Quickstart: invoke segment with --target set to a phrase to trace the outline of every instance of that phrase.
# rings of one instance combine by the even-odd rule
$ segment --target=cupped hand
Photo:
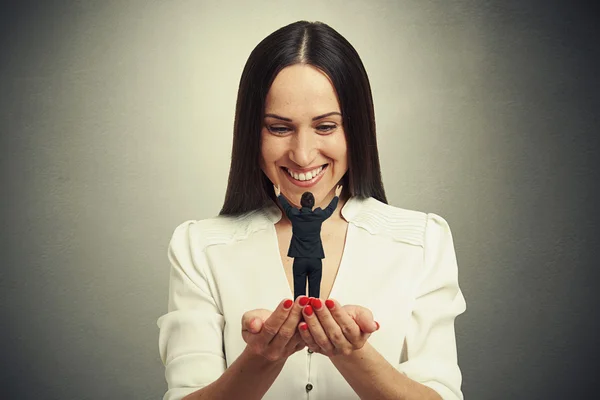
[[[289,299],[281,302],[277,308],[273,312],[263,309],[252,310],[245,313],[242,317],[242,337],[247,344],[247,348],[253,353],[261,356],[270,361],[279,361],[287,358],[296,352],[303,349],[306,345],[299,333],[297,327],[302,317],[302,307],[299,303],[303,296],[299,296],[295,302]]]
[[[311,304],[303,308],[304,322],[299,323],[298,327],[302,338],[307,345],[313,352],[317,352],[330,357],[338,355],[349,355],[353,352],[362,348],[372,333],[379,329],[379,325],[373,318],[371,311],[364,307],[353,305],[347,305],[343,306],[333,299],[329,299],[324,302],[320,299],[311,298]]]

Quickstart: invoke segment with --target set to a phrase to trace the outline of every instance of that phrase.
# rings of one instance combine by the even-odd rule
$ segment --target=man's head
[[[303,207],[307,207],[311,209],[313,208],[315,200],[313,194],[310,192],[304,192],[301,197],[301,206]]]

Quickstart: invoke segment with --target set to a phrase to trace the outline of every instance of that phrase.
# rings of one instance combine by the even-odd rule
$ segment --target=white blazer
[[[369,342],[385,359],[410,378],[434,389],[443,399],[462,400],[462,375],[458,365],[454,325],[455,318],[466,310],[466,304],[458,283],[457,261],[450,229],[446,221],[440,216],[390,206],[371,198],[363,200],[351,198],[343,206],[342,215],[349,223],[343,256],[330,296],[343,304],[356,304],[370,309],[381,328],[370,336]],[[241,317],[246,311],[260,308],[273,309],[285,298],[294,299],[282,265],[274,224],[282,217],[279,208],[274,205],[236,217],[220,216],[204,220],[189,220],[176,227],[169,244],[170,280],[168,312],[158,319],[160,356],[164,365],[168,388],[163,400],[177,400],[216,380],[241,353],[246,345],[241,336]],[[300,351],[290,357],[264,398],[268,400],[313,400],[359,399],[356,394],[326,356]]]

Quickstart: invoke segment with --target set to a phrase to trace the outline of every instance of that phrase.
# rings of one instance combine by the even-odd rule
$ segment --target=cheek
[[[269,169],[274,168],[273,163],[277,161],[281,158],[282,154],[282,149],[273,141],[268,137],[263,136],[261,144],[261,160],[263,164],[263,168],[267,168]]]
[[[347,165],[348,159],[348,154],[347,143],[344,135],[340,135],[342,136],[337,140],[333,149],[335,156],[336,161],[339,163],[343,165]]]

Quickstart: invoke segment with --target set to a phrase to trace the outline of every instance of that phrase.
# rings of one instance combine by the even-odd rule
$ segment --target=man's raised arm
[[[325,219],[329,218],[333,213],[337,207],[339,201],[339,197],[340,196],[336,195],[329,204],[323,211],[323,212]]]
[[[291,206],[285,197],[281,193],[277,196],[287,216],[291,219],[294,214],[294,212],[295,208]]]

